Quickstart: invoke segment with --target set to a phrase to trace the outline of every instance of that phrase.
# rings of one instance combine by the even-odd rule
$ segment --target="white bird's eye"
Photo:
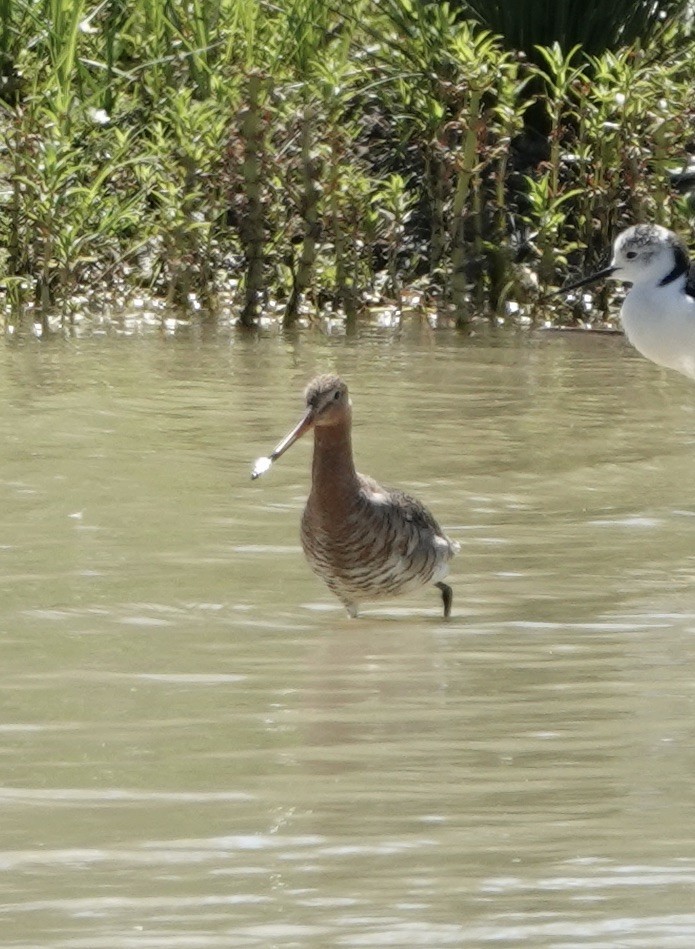
[[[626,254],[627,259],[633,259],[637,257],[637,252],[633,251],[628,251]]]

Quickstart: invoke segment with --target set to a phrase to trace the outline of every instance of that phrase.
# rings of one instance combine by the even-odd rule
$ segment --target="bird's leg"
[[[449,618],[451,610],[453,595],[452,588],[447,584],[443,582],[438,582],[434,585],[441,590],[444,609],[444,618]]]
[[[342,600],[345,606],[348,613],[348,616],[352,619],[357,618],[358,614],[358,604],[352,601]]]

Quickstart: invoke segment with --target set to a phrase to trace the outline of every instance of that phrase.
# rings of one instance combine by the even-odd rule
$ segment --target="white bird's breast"
[[[628,340],[642,355],[660,365],[677,371],[695,379],[695,300],[676,287],[646,287],[634,286],[627,296],[621,309],[621,321]]]

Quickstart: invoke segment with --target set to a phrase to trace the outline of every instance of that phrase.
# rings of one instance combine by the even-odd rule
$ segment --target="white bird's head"
[[[687,277],[690,264],[688,251],[683,241],[673,232],[659,225],[639,224],[631,227],[620,233],[614,242],[611,263],[605,268],[558,291],[564,293],[604,278],[608,278],[637,285],[667,286],[682,277]]]
[[[634,284],[649,283],[664,286],[689,271],[689,256],[685,244],[675,233],[661,226],[644,224],[631,227],[621,233],[615,240],[610,268],[612,278]]]

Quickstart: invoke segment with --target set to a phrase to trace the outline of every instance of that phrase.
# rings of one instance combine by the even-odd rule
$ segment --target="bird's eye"
[[[633,259],[637,257],[637,252],[633,251],[630,251],[626,253],[627,260],[628,259]]]
[[[334,395],[334,400],[338,400],[340,397],[340,391],[336,391]]]

